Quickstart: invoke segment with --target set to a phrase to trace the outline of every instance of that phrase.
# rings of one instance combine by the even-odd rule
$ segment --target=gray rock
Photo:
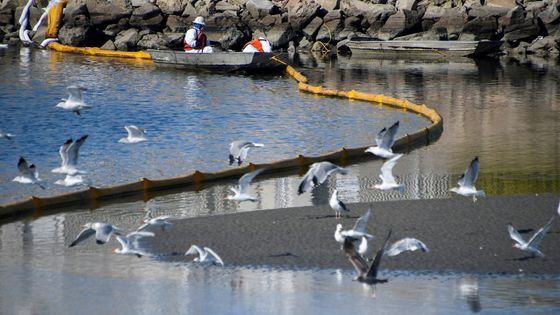
[[[500,17],[504,16],[508,13],[509,9],[510,8],[501,7],[481,6],[477,6],[472,8],[468,11],[468,15],[472,17],[480,17],[484,18],[489,17]]]
[[[209,31],[222,30],[226,30],[233,27],[234,28],[241,21],[234,11],[225,11],[223,12],[216,13],[206,19],[206,30]]]
[[[323,19],[323,24],[320,28],[317,34],[315,39],[316,41],[327,42],[336,41],[341,40],[337,36],[344,28],[344,16],[341,10],[335,10],[329,12]]]
[[[111,40],[109,40],[103,44],[100,48],[104,50],[116,50],[116,47],[113,41]]]
[[[164,36],[160,33],[156,34],[149,34],[143,35],[141,39],[137,42],[136,46],[139,48],[144,49],[164,49],[166,48],[168,43],[161,37]]]
[[[537,19],[527,19],[522,23],[516,24],[512,24],[508,26],[504,29],[504,39],[508,41],[523,41],[530,40],[536,37],[540,32],[540,27],[538,23]]]
[[[311,46],[311,42],[305,37],[303,37],[298,44],[297,50],[301,50],[305,51],[310,50]]]
[[[538,56],[547,57],[551,55],[555,55],[555,54],[559,47],[557,41],[551,35],[546,37],[539,37],[530,44],[526,51],[529,54],[534,54]]]
[[[321,7],[317,3],[311,0],[307,0],[303,1],[299,1],[295,4],[288,7],[288,20],[290,24],[294,30],[301,30],[307,26],[317,15],[318,9]]]
[[[195,7],[189,2],[186,5],[184,10],[181,15],[183,17],[188,17],[192,20],[194,20],[194,19],[197,14]]]
[[[9,12],[13,13],[17,7],[27,4],[18,0],[2,0],[0,4],[0,12]]]
[[[381,29],[378,35],[379,38],[384,39],[391,39],[395,37],[405,35],[419,23],[419,19],[416,11],[402,10],[395,14],[390,16],[385,24]]]
[[[443,8],[439,6],[431,5],[429,5],[426,10],[423,16],[423,19],[432,19],[436,21],[438,20],[445,15],[448,9]]]
[[[74,4],[67,6],[64,12],[63,19],[63,24],[70,26],[91,26],[91,22],[89,18],[89,13],[86,4]]]
[[[416,10],[418,0],[397,0],[395,6],[397,9],[398,10],[410,10],[408,11]]]
[[[246,8],[251,16],[256,19],[259,19],[274,12],[277,8],[274,4],[274,3],[268,0],[250,0],[245,3]]]
[[[318,17],[315,17],[302,31],[305,37],[306,38],[312,41],[316,38],[315,37],[323,23],[323,19]]]
[[[129,17],[132,12],[133,8],[129,1],[112,2],[93,0],[86,0],[85,4],[86,4],[89,14],[91,22],[95,25],[101,25],[103,26],[116,23],[122,18]]]
[[[165,15],[178,15],[182,13],[183,12],[188,1],[186,0],[156,0],[156,4]]]
[[[154,0],[131,0],[131,4],[133,8],[139,7],[147,3],[149,3]]]
[[[222,1],[218,2],[217,2],[215,6],[215,10],[218,12],[230,11],[234,11],[236,12],[240,10],[242,8],[237,4],[231,3],[225,0]]]
[[[183,49],[183,45],[184,33],[175,33],[165,32],[163,36],[164,39],[167,43],[167,47],[170,49]]]
[[[93,27],[84,25],[78,26],[72,26],[65,24],[60,28],[59,32],[58,37],[61,43],[66,45],[78,47],[87,46],[97,46],[92,44],[92,40],[98,35],[96,31]]]
[[[296,32],[292,29],[290,24],[284,23],[275,26],[269,30],[264,32],[266,37],[271,43],[275,48],[286,48],[289,42],[296,37]]]
[[[128,28],[128,19],[124,19],[121,21],[127,21],[123,23],[113,24],[108,25],[103,31],[104,34],[112,38],[113,38],[119,33],[123,31]]]
[[[538,14],[538,16],[542,21],[543,23],[547,24],[551,24],[555,23],[559,20],[560,16],[560,13],[557,5],[549,5],[546,9]]]
[[[244,44],[252,40],[248,29],[244,30],[239,29],[234,27],[231,27],[225,32],[219,40],[223,49],[228,50],[241,51]]]
[[[35,26],[43,12],[43,11],[36,7],[32,6],[29,8],[28,25],[28,29],[29,29]],[[23,6],[16,8],[14,15],[14,19],[19,20],[24,8]],[[46,19],[44,22],[45,26],[47,24]]]
[[[499,28],[502,29],[502,30],[511,25],[520,24],[524,23],[525,19],[525,12],[523,8],[519,6],[516,6],[511,9],[510,9],[506,15],[499,18],[498,21]]]
[[[1,12],[0,13],[0,25],[13,25],[15,22],[14,15],[9,11],[3,11]]]
[[[156,6],[152,4],[148,3],[138,8],[134,9],[130,18],[129,24],[134,27],[140,29],[148,29],[158,31],[163,29],[163,18],[161,10]],[[117,43],[116,44],[118,49],[122,50]]]
[[[169,15],[167,19],[166,26],[165,30],[169,32],[176,33],[185,33],[189,28],[190,23],[189,23],[187,18],[175,15]]]
[[[119,51],[128,51],[134,49],[141,38],[137,30],[133,28],[131,28],[122,32],[117,35],[115,40],[114,43],[116,47]]]
[[[199,15],[205,17],[209,17],[213,15],[216,11],[215,8],[215,4],[216,4],[214,0],[199,0],[194,3],[194,6],[197,13],[196,15]]]
[[[463,29],[464,26],[468,20],[468,15],[464,11],[459,8],[454,8],[452,9],[447,9],[445,13],[432,27],[441,28],[445,28],[448,35],[449,39],[457,38]]]
[[[464,26],[462,31],[463,33],[472,34],[474,39],[472,40],[478,40],[489,39],[487,40],[497,39],[498,27],[498,23],[495,17],[490,16],[488,17],[478,17],[474,19],[467,22]]]
[[[329,11],[339,9],[340,7],[340,0],[316,0],[317,3],[323,8]]]

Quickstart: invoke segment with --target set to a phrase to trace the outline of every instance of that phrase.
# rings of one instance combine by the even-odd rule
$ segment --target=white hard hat
[[[193,22],[193,24],[196,24],[205,25],[204,18],[201,16],[197,16]]]

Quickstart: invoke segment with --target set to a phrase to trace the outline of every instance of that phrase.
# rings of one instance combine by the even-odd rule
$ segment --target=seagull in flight
[[[67,173],[64,179],[60,179],[56,181],[55,180],[55,184],[64,186],[69,187],[81,185],[89,185],[91,184],[90,180],[89,180],[82,175],[74,173]]]
[[[147,228],[152,226],[157,227],[157,226],[161,227],[161,232],[165,231],[166,227],[170,227],[173,223],[170,220],[174,219],[170,216],[164,216],[152,217],[151,210],[143,220],[144,224],[139,227],[138,227],[137,231],[141,231]]]
[[[395,155],[392,150],[392,147],[395,141],[395,137],[398,131],[399,125],[399,120],[390,127],[388,129],[385,127],[378,133],[375,139],[377,146],[373,146],[366,149],[365,151],[381,157],[387,159],[394,157]]]
[[[156,235],[152,232],[142,232],[136,231],[130,233],[125,236],[121,235],[116,235],[116,240],[120,243],[121,247],[120,249],[115,249],[114,253],[125,255],[135,255],[139,257],[148,256],[146,252],[139,250],[137,245],[138,239],[145,237],[153,237]]]
[[[237,160],[238,165],[241,165],[247,157],[248,152],[250,148],[257,147],[264,147],[264,144],[252,142],[244,140],[237,140],[239,141],[234,141],[230,143],[229,152],[229,165],[231,165]]]
[[[335,212],[335,216],[338,220],[341,216],[341,211],[349,212],[350,211],[347,207],[339,198],[337,189],[335,189],[329,201],[329,204],[331,207]]]
[[[17,167],[18,167],[19,175],[12,180],[24,184],[35,184],[44,189],[46,188],[40,184],[41,179],[39,178],[39,174],[35,165],[31,164],[29,167],[26,160],[22,157],[20,157]]]
[[[370,285],[374,285],[378,283],[384,283],[388,281],[387,279],[379,279],[377,276],[381,260],[383,256],[391,235],[391,231],[390,230],[383,244],[377,252],[373,261],[369,267],[363,256],[358,253],[351,238],[346,238],[343,244],[343,248],[346,257],[354,267],[358,274],[353,280]]]
[[[398,159],[400,159],[404,154],[396,154],[395,156],[389,159],[384,162],[381,168],[381,173],[379,176],[383,182],[380,184],[375,184],[372,188],[383,190],[397,190],[402,193],[404,190],[404,184],[398,184],[395,179],[392,173],[392,170],[396,163]]]
[[[76,245],[94,235],[95,235],[97,245],[98,244],[104,244],[109,241],[112,235],[122,235],[123,231],[115,226],[111,224],[99,222],[89,222],[84,225],[84,229],[80,232],[76,238],[68,247],[72,247]]]
[[[512,247],[517,248],[523,251],[527,251],[532,253],[534,258],[535,256],[542,257],[546,256],[537,248],[546,234],[550,228],[556,216],[555,215],[549,219],[547,223],[536,232],[529,240],[530,241],[525,241],[512,224],[508,224],[508,230],[510,238],[516,242]]]
[[[0,130],[0,139],[13,140],[13,138],[16,136],[10,133],[1,132]]]
[[[371,208],[366,213],[356,220],[354,227],[350,230],[342,230],[342,224],[337,224],[334,236],[335,240],[340,243],[344,243],[347,238],[351,238],[354,242],[364,237],[369,240],[374,238],[371,234],[366,233],[366,229],[368,220],[371,213]]]
[[[471,162],[469,166],[466,170],[460,177],[458,183],[458,187],[454,187],[449,190],[451,191],[464,196],[473,196],[473,202],[476,202],[477,197],[486,197],[485,192],[481,190],[477,190],[475,187],[475,183],[477,179],[479,171],[479,160],[476,156]]]
[[[77,85],[72,85],[67,87],[69,95],[68,99],[62,99],[62,102],[60,102],[55,106],[66,110],[74,112],[78,115],[82,115],[80,113],[81,110],[86,109],[92,108],[92,106],[87,104],[83,101],[82,91],[86,91],[87,89],[85,87]]]
[[[390,256],[395,256],[400,254],[406,251],[413,251],[420,250],[423,252],[428,252],[429,250],[425,244],[419,240],[414,238],[404,238],[392,244],[390,248],[386,251],[385,255]]]
[[[124,127],[128,133],[127,137],[124,137],[119,140],[120,144],[121,143],[131,144],[145,141],[148,139],[145,136],[146,130],[145,130],[134,125],[128,125]]]
[[[312,188],[325,182],[328,176],[333,173],[337,173],[345,175],[349,172],[345,169],[327,161],[321,162],[313,163],[310,167],[308,171],[305,175],[298,188],[298,195],[311,190]]]
[[[185,254],[186,255],[199,255],[192,261],[203,263],[207,263],[220,265],[223,267],[224,265],[223,260],[211,249],[207,247],[200,248],[200,247],[196,245],[192,245],[189,249]]]
[[[61,159],[61,166],[50,171],[54,173],[75,174],[84,174],[85,172],[77,170],[77,166],[80,148],[88,137],[88,135],[85,135],[75,141],[73,139],[69,139],[60,147],[59,152]]]
[[[234,195],[229,195],[225,197],[226,200],[243,201],[251,201],[256,202],[258,199],[248,194],[248,189],[250,185],[252,180],[258,175],[262,173],[266,169],[262,168],[243,175],[239,180],[239,185],[237,189],[232,187],[229,189],[234,192]]]

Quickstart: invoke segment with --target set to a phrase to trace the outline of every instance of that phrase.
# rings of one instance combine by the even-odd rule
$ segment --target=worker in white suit
[[[185,35],[184,40],[184,51],[188,53],[212,53],[213,51],[212,46],[207,46],[208,42],[206,35],[203,31],[205,24],[203,16],[197,16],[193,22],[193,27],[188,30]]]
[[[249,42],[244,46],[242,51],[245,52],[252,52],[270,53],[272,50],[272,44],[265,38],[261,36],[259,36],[259,37]]]

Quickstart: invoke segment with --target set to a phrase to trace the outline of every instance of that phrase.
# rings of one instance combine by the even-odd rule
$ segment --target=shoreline
[[[210,247],[218,253],[227,265],[234,266],[310,269],[334,269],[353,270],[333,236],[336,224],[341,223],[345,229],[352,227],[356,219],[371,206],[372,210],[367,230],[376,237],[369,244],[368,257],[373,257],[390,227],[393,231],[392,242],[405,237],[415,237],[425,242],[431,252],[407,252],[395,257],[384,257],[381,263],[382,272],[432,272],[436,274],[471,273],[494,275],[526,275],[549,276],[560,275],[560,244],[558,240],[560,232],[560,219],[556,220],[539,247],[546,256],[542,258],[528,258],[530,254],[513,248],[506,225],[511,222],[526,240],[551,217],[557,214],[558,197],[555,193],[539,195],[505,196],[481,198],[474,204],[470,198],[458,197],[446,199],[390,201],[348,204],[351,216],[335,219],[333,210],[327,205],[257,211],[175,220],[172,228],[164,232],[153,230],[158,236],[145,242],[147,246],[157,252],[175,251],[182,254],[193,244]],[[168,259],[175,261],[190,261],[190,257],[176,256]]]

